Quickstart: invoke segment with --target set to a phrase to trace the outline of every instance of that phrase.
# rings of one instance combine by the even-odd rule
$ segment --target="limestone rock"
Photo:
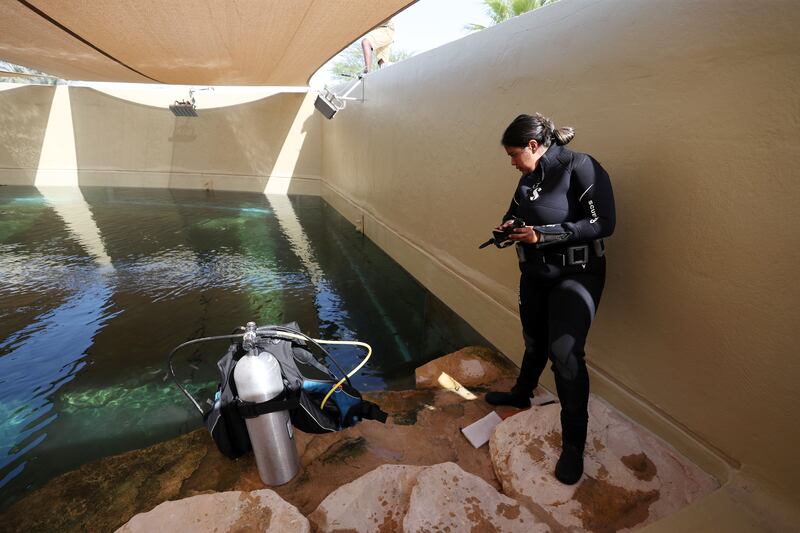
[[[495,478],[487,447],[475,450],[459,430],[487,414],[492,408],[480,400],[466,401],[451,392],[421,391],[387,392],[370,395],[370,399],[389,412],[390,417],[386,424],[368,420],[335,434],[314,435],[307,445],[301,459],[302,471],[292,482],[273,489],[286,500],[294,504],[305,514],[311,513],[325,497],[338,488],[385,464],[398,464],[424,466],[450,461],[458,464],[465,470],[480,476],[499,489],[500,485]]]
[[[320,533],[340,531],[404,531],[408,532],[431,531],[488,531],[527,532],[550,531],[549,527],[540,521],[526,508],[516,501],[501,494],[491,485],[479,477],[466,472],[454,463],[448,462],[432,466],[384,465],[331,493],[308,518]]]
[[[546,524],[540,521],[525,507],[515,500],[503,495],[479,477],[466,472],[453,463],[444,463],[426,468],[419,474],[411,495],[408,512],[403,521],[403,531],[410,533],[422,531],[453,531],[542,532],[551,530]]]
[[[255,463],[251,455],[232,462],[220,454],[205,429],[199,429],[188,434],[143,449],[135,450],[89,463],[55,478],[45,485],[14,504],[3,513],[3,525],[10,531],[113,531],[138,513],[148,511],[160,503],[208,491],[233,490],[249,490],[263,487],[256,470],[249,485],[248,472],[254,471]]]
[[[563,526],[594,530],[621,530],[650,523],[679,509],[718,487],[715,480],[643,428],[634,425],[592,394],[589,404],[589,429],[584,460],[585,476],[574,486],[563,485],[554,478],[553,473],[561,445],[559,405],[535,407],[508,418],[496,428],[490,442],[490,451],[496,474],[502,485],[504,493],[526,504],[535,511],[543,510]]]
[[[443,372],[466,388],[486,386],[503,378],[509,378],[516,377],[518,370],[507,360],[492,350],[484,347],[467,347],[458,351],[434,360],[416,369],[416,389],[440,388],[439,379]]]
[[[164,502],[148,512],[136,515],[116,532],[121,533],[148,533],[154,531],[178,531],[186,533],[214,531],[223,532],[233,532],[246,531],[283,533],[290,532],[306,533],[310,531],[310,525],[307,519],[293,506],[286,502],[270,489],[249,492],[233,491],[194,496],[180,500]]]
[[[404,465],[383,465],[331,493],[308,518],[314,526],[316,531],[322,532],[343,531],[399,531],[404,517],[407,512],[412,490],[419,474],[425,467]]]

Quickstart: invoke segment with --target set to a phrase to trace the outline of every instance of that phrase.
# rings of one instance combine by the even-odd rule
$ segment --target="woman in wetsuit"
[[[506,129],[501,142],[513,164],[522,174],[509,208],[496,231],[512,226],[514,217],[522,218],[526,226],[513,229],[509,239],[515,240],[521,274],[519,293],[519,305],[525,348],[519,377],[510,392],[488,392],[485,399],[489,404],[530,407],[530,399],[549,358],[552,362],[558,396],[561,403],[562,451],[555,469],[555,477],[565,484],[575,484],[583,474],[583,453],[587,434],[589,379],[584,357],[584,345],[604,287],[606,264],[603,239],[613,233],[615,222],[614,200],[608,173],[590,156],[563,147],[575,136],[572,128],[556,128],[551,120],[539,114],[518,116]]]

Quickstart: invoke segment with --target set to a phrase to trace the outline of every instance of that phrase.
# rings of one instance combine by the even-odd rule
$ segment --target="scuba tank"
[[[265,413],[245,419],[246,424],[261,479],[268,486],[282,485],[291,480],[299,471],[299,463],[293,431],[288,409],[284,409]],[[285,392],[280,364],[274,356],[265,350],[259,353],[256,343],[256,324],[250,321],[246,327],[242,345],[249,352],[240,359],[234,370],[233,376],[239,399],[244,404],[261,404],[279,399]]]

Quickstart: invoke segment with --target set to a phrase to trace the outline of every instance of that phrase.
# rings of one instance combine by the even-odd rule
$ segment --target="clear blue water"
[[[261,325],[297,321],[305,333],[323,339],[359,339],[372,345],[375,354],[354,382],[361,391],[412,388],[415,366],[468,344],[488,343],[420,285],[319,197],[270,198],[256,194],[191,191],[88,188],[54,191],[4,186],[0,187],[0,509],[59,474],[96,459],[168,439],[201,426],[199,414],[166,375],[166,356],[173,347],[192,338],[228,334],[251,319]],[[181,381],[202,400],[211,396],[216,387],[216,362],[227,347],[223,342],[181,352],[174,363]],[[353,368],[363,354],[356,349],[344,347],[331,350],[343,369]]]

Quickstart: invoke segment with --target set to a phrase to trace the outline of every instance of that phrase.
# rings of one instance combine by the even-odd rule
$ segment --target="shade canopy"
[[[94,81],[137,82],[201,85],[269,85],[290,86],[307,85],[310,76],[333,56],[366,32],[416,0],[29,0],[6,0],[0,3],[0,59],[39,70],[64,79]]]

